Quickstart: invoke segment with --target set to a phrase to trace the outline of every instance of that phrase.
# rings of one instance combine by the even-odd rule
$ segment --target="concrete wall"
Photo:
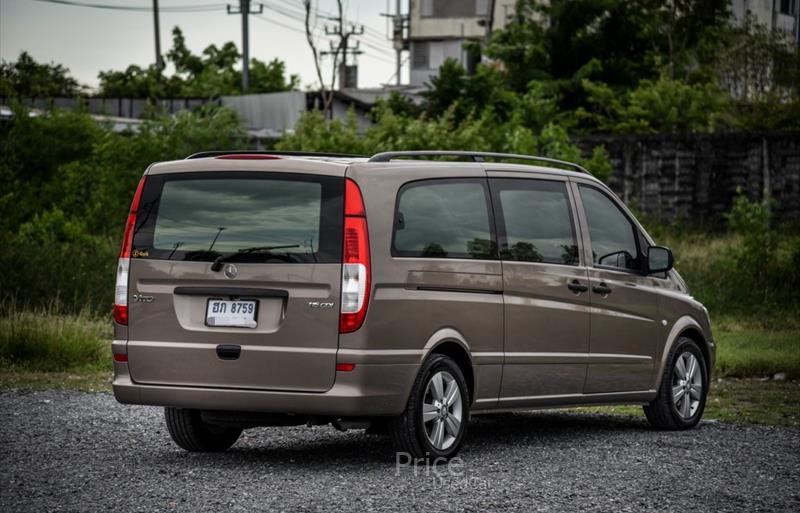
[[[782,220],[800,220],[800,134],[751,134],[737,134],[622,136],[586,136],[573,139],[587,153],[596,145],[603,144],[610,153],[613,170],[609,184],[622,199],[639,210],[666,220],[685,219],[690,222],[722,224],[722,214],[728,211],[739,187],[752,199],[761,199],[766,190],[776,201],[775,216]]]

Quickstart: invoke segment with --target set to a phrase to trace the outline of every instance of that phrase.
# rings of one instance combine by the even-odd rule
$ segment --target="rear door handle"
[[[600,284],[593,287],[592,290],[596,293],[605,296],[611,293],[612,291],[613,290],[604,283],[600,283]]]
[[[572,280],[574,281],[569,282],[567,286],[571,290],[576,293],[586,292],[589,288],[588,285],[582,284],[577,280]]]

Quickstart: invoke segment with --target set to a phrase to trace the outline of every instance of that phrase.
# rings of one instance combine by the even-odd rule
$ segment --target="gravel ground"
[[[358,431],[338,432],[328,426],[249,429],[227,454],[188,454],[171,443],[160,408],[120,406],[111,395],[60,391],[32,392],[0,392],[0,511],[268,511],[345,510],[480,511],[504,509],[526,511],[705,511],[800,510],[800,430],[704,422],[694,431],[678,433],[653,431],[639,418],[560,412],[511,414],[473,418],[459,461],[444,468],[397,466],[388,440]]]

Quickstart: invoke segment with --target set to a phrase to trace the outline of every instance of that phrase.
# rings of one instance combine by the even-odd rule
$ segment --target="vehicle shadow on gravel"
[[[151,454],[154,462],[174,461],[183,464],[189,459],[195,464],[206,464],[218,468],[229,466],[254,465],[269,463],[284,466],[301,466],[310,470],[317,468],[329,471],[332,461],[341,466],[375,464],[379,467],[394,463],[394,453],[388,436],[368,435],[359,429],[342,433],[324,425],[311,428],[302,427],[286,428],[259,428],[247,431],[236,445],[225,453],[207,454],[191,454],[176,448],[168,453]],[[466,444],[460,456],[467,458],[511,447],[518,448],[527,444],[545,446],[569,442],[577,436],[603,436],[608,434],[634,431],[645,432],[651,430],[644,419],[630,416],[592,414],[568,412],[527,412],[476,416],[469,423]]]

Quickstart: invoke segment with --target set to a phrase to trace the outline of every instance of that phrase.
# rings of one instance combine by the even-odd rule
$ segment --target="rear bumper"
[[[136,384],[131,379],[126,364],[115,363],[114,395],[120,403],[178,407],[209,410],[245,411],[332,416],[376,416],[399,415],[405,407],[419,364],[358,364],[353,372],[337,372],[334,386],[326,392],[318,393],[211,388]]]

